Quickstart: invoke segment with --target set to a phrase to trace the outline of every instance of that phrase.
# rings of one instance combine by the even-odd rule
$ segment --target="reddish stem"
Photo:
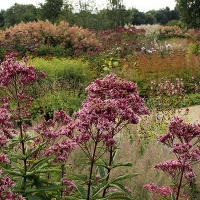
[[[61,167],[61,180],[63,181],[64,175],[64,165],[65,167],[64,163]],[[63,196],[63,190],[61,190],[61,199]],[[63,182],[62,183],[63,186]]]
[[[110,168],[112,164],[113,158],[113,147],[111,146],[110,152],[109,165],[108,172],[107,173],[106,182],[108,182],[110,175],[111,169]],[[107,188],[108,187],[106,187],[103,192],[103,197],[105,197],[106,192]]]
[[[179,184],[177,194],[176,200],[178,200],[179,199],[180,191],[182,183],[184,171],[184,165],[182,168],[180,181]]]
[[[17,100],[17,105],[19,110],[18,113],[19,118],[19,122],[18,125],[19,123],[20,133],[21,140],[22,152],[24,156],[26,154],[25,147],[24,139],[23,130],[23,124],[22,120],[21,113],[20,101],[18,95],[17,80],[16,76],[15,78],[14,84],[15,90],[15,92]],[[26,179],[27,165],[27,159],[24,159],[24,182],[22,186],[23,191],[25,189],[24,187],[26,183]]]
[[[90,192],[92,181],[92,177],[93,169],[95,161],[95,157],[98,141],[98,136],[97,139],[95,142],[95,144],[93,154],[91,160],[90,174],[89,177],[88,189],[87,200],[91,199],[90,198]]]

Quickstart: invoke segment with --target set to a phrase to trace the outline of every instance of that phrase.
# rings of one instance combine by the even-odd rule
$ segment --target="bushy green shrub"
[[[64,57],[67,52],[63,46],[56,46],[56,47],[44,45],[40,47],[39,47],[37,51],[37,55],[40,56],[53,56],[60,57]]]
[[[168,20],[167,26],[179,26],[181,28],[185,27],[184,26],[184,24],[179,20],[170,20],[169,22]]]
[[[70,115],[76,110],[78,110],[81,102],[85,95],[84,88],[94,79],[92,78],[97,76],[92,72],[87,63],[82,61],[79,59],[73,60],[75,59],[56,58],[48,59],[38,58],[33,58],[28,61],[35,66],[38,71],[42,70],[46,75],[46,80],[40,80],[39,83],[32,86],[28,92],[36,99],[32,106],[31,112],[32,120],[37,120],[41,115],[47,119],[52,117],[55,110],[59,110],[67,108]]]
[[[77,60],[72,59],[68,59],[62,58],[61,59],[57,58],[47,59],[49,60],[42,58],[34,58],[30,60],[30,63],[34,65],[38,70],[43,70],[46,75],[46,79],[48,80],[50,84],[55,80],[57,80],[61,82],[65,82],[76,88],[80,87],[85,86],[90,82],[93,80],[94,75],[91,71],[88,64],[81,61],[82,60],[75,59]]]
[[[53,93],[49,93],[35,100],[32,104],[30,111],[31,116],[32,116],[31,120],[35,121],[39,119],[40,117],[44,117],[45,119],[49,119],[53,118],[54,111],[57,110],[65,110],[67,109],[68,114],[71,116],[75,111],[79,110],[81,103],[85,97],[85,95],[83,94],[75,93],[71,91],[60,91]]]
[[[200,56],[200,43],[190,43],[188,48],[190,53],[192,53],[198,56],[199,54]]]

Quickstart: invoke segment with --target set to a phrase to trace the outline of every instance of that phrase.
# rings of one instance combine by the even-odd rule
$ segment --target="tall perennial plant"
[[[29,112],[29,108],[33,99],[27,95],[30,85],[44,77],[45,79],[45,75],[42,71],[38,72],[34,66],[28,65],[27,58],[22,62],[17,61],[14,54],[10,54],[5,61],[1,63],[0,70],[1,107],[0,108],[0,151],[1,183],[1,199],[49,199],[111,199],[119,198],[126,199],[132,199],[131,194],[129,189],[121,184],[120,181],[131,177],[130,175],[122,175],[114,178],[111,174],[112,169],[123,166],[131,166],[131,163],[115,163],[118,146],[116,137],[120,130],[128,124],[138,124],[140,115],[149,114],[148,109],[145,107],[143,99],[139,97],[136,84],[122,80],[113,74],[107,75],[103,80],[97,79],[85,89],[89,94],[87,98],[83,103],[80,110],[74,114],[74,119],[69,117],[64,111],[54,111],[54,118],[47,121],[40,121],[34,130],[29,128],[26,123],[30,116]],[[69,175],[70,166],[66,164],[70,153],[78,147],[85,153],[87,160],[84,164],[89,164],[89,170],[87,175]],[[104,159],[108,157],[108,162]]]
[[[159,187],[152,183],[144,186],[145,189],[153,193],[153,199],[167,199],[165,200],[173,199],[177,200],[184,199],[189,199],[190,196],[184,194],[184,189],[188,186],[191,190],[195,187],[192,186],[197,183],[196,180],[197,175],[196,174],[193,166],[200,161],[200,148],[199,144],[200,132],[200,125],[185,123],[180,117],[175,117],[171,122],[167,134],[161,135],[158,139],[158,141],[170,148],[172,153],[175,155],[176,160],[169,160],[163,163],[157,164],[154,167],[161,170],[171,177],[173,185],[171,186],[165,186]]]

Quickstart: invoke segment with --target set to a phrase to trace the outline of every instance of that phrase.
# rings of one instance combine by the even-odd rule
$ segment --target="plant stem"
[[[25,157],[26,154],[25,145],[23,131],[23,121],[21,115],[21,109],[20,100],[18,96],[17,78],[15,76],[14,80],[15,96],[16,94],[17,105],[19,110],[18,111],[19,121],[18,125],[19,125],[20,132],[21,142],[20,141],[22,148],[22,152]],[[25,188],[26,181],[27,165],[27,158],[23,160],[24,164],[24,181],[22,186],[22,190],[26,189]]]
[[[65,167],[64,163],[61,167],[61,180],[63,181],[64,175],[64,165]],[[61,199],[63,196],[63,190],[61,188]],[[63,182],[62,183],[63,186]]]
[[[179,199],[180,191],[182,183],[184,170],[184,165],[182,168],[180,181],[179,184],[177,194],[176,200],[178,200]]]
[[[107,173],[106,182],[108,182],[110,175],[111,169],[110,168],[112,164],[113,158],[113,146],[111,146],[110,151],[109,165],[108,172]],[[106,192],[107,188],[108,187],[106,187],[103,192],[103,197],[105,197]]]
[[[24,138],[23,133],[22,122],[20,119],[19,125],[20,131],[21,140],[22,152],[24,156],[26,154],[25,147]],[[27,165],[27,159],[24,159],[24,183],[22,187],[23,191],[25,188],[24,187],[26,183],[26,179]]]
[[[19,120],[19,124],[18,122],[20,130],[21,142],[23,156],[24,155],[26,154],[25,148],[24,137],[23,132],[23,128],[21,116],[21,113],[20,104],[18,100],[19,115],[20,119]],[[24,159],[24,182],[22,186],[23,191],[25,189],[24,187],[26,183],[26,179],[27,165],[27,159]]]
[[[95,142],[95,144],[93,154],[91,160],[91,164],[90,171],[89,180],[88,187],[87,200],[91,199],[90,198],[90,192],[92,181],[92,177],[93,169],[95,161],[95,157],[98,141],[98,136],[97,139]]]

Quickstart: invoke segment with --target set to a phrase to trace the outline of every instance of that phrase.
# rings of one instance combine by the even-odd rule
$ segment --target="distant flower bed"
[[[145,30],[143,29],[138,29],[134,27],[125,28],[123,27],[119,27],[117,28],[112,30],[108,30],[95,32],[97,36],[97,37],[102,45],[102,47],[100,50],[100,51],[107,52],[108,55],[114,56],[123,57],[129,54],[131,54],[135,51],[140,51],[142,46],[141,47],[141,42],[145,37]]]
[[[75,55],[79,54],[81,51],[86,52],[99,46],[99,42],[98,41],[93,33],[86,29],[81,28],[77,26],[70,27],[68,23],[62,20],[58,25],[52,23],[48,21],[39,21],[37,22],[32,22],[26,23],[22,22],[19,24],[9,28],[4,31],[0,31],[0,38],[1,46],[5,47],[12,51],[14,50],[24,55],[27,51],[33,53],[37,53],[37,51],[40,47],[45,45],[48,47],[52,46],[54,47],[58,46],[62,46],[68,54]]]
[[[146,31],[146,35],[152,34],[156,33],[154,34],[159,34],[159,31],[161,27],[161,25],[157,24],[149,25],[151,24],[142,24],[144,25],[140,25],[134,26],[138,29],[144,29]]]

